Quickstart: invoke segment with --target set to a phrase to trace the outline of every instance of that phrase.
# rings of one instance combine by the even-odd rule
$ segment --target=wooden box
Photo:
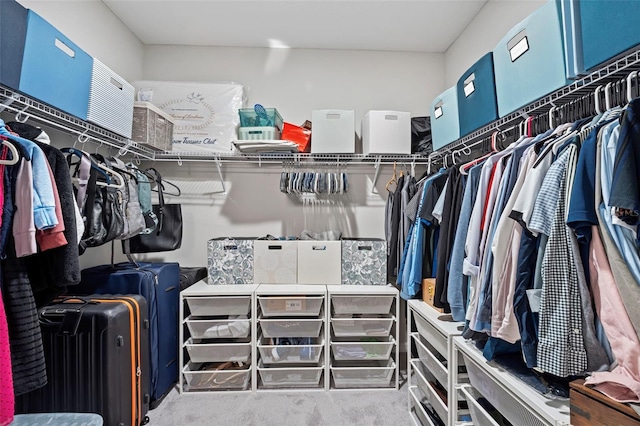
[[[444,309],[440,308],[434,306],[434,302],[436,279],[434,278],[423,279],[422,285],[422,289],[423,301],[428,304],[440,313],[444,313]]]
[[[580,379],[570,383],[570,412],[571,424],[574,426],[590,426],[594,425],[605,426],[640,426],[640,415],[633,409],[627,405],[618,402],[595,390],[584,385],[584,380]]]

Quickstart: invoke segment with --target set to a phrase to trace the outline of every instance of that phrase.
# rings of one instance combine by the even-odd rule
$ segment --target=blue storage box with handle
[[[493,54],[497,99],[499,116],[502,117],[570,83],[566,75],[563,33],[560,6],[560,0],[551,0],[545,4],[510,30],[494,49]]]
[[[88,111],[93,63],[92,57],[86,53],[49,23],[33,11],[28,10],[27,27],[24,51],[20,79],[19,90],[30,96],[86,121]]]
[[[13,89],[18,89],[20,80],[20,76],[25,42],[27,23],[27,10],[21,5],[14,0],[2,0],[0,3],[0,83]]]
[[[585,0],[562,0],[562,7],[566,54],[568,67],[568,76],[573,77],[578,76],[640,44],[640,31],[637,26],[640,21],[640,2],[625,0],[609,0],[605,1]]]
[[[498,113],[495,84],[493,61],[493,55],[491,52],[486,54],[468,69],[460,78],[457,83],[457,89],[460,135],[464,136],[498,118]]]
[[[455,86],[448,89],[434,99],[430,107],[431,127],[432,131],[433,151],[437,150],[451,143],[460,137],[457,88]]]

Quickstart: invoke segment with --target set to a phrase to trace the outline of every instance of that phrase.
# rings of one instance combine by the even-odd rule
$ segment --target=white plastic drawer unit
[[[441,385],[443,385],[448,391],[448,372],[447,368],[428,348],[422,341],[418,333],[412,333],[411,336],[415,344],[419,356],[419,360],[426,369],[431,372]]]
[[[318,338],[310,339],[309,344],[299,344],[293,345],[288,342],[280,344],[279,339],[265,339],[264,337],[259,340],[257,345],[263,364],[267,365],[272,364],[318,364],[324,348],[324,339]]]
[[[422,402],[423,398],[421,397],[420,392],[417,387],[411,387],[409,389],[411,408],[410,414],[414,418],[414,422],[419,426],[436,426],[431,420],[425,409]],[[426,398],[424,398],[425,402],[426,404]]]
[[[204,343],[196,342],[191,338],[184,344],[189,354],[190,359],[193,363],[216,362],[224,362],[228,361],[239,362],[248,362],[251,354],[251,342],[247,340],[245,343]]]
[[[330,366],[332,377],[336,388],[354,388],[377,387],[388,387],[393,385],[392,381],[396,366],[393,360],[389,359],[388,361],[371,361],[366,363],[366,366],[359,366],[355,367],[350,364],[342,364],[336,361],[335,364]]]
[[[460,390],[466,401],[469,408],[472,420],[474,425],[483,426],[499,426],[499,424],[481,405],[478,401],[483,396],[471,386],[467,385],[461,387]]]
[[[192,316],[196,317],[217,316],[240,316],[249,314],[251,302],[251,296],[214,296],[210,297],[185,297]]]
[[[308,337],[315,338],[319,337],[321,328],[323,323],[323,319],[259,319],[258,321],[264,337],[270,338],[291,337]]]
[[[243,368],[235,369],[226,369],[224,368],[227,363],[207,364],[189,363],[183,368],[183,374],[189,390],[217,390],[222,389],[239,390],[243,390],[247,388],[251,374],[250,364],[245,364]]]
[[[443,334],[439,331],[423,317],[415,311],[413,317],[415,320],[416,327],[418,332],[423,339],[433,346],[436,351],[446,358],[448,357],[448,352],[447,336]]]
[[[331,318],[331,325],[333,332],[336,337],[363,336],[378,336],[382,337],[389,336],[390,332],[395,321],[394,315],[381,318]]]
[[[447,402],[442,400],[432,385],[426,377],[419,369],[415,369],[414,371],[418,388],[422,394],[429,402],[429,403],[439,417],[445,421],[448,417],[448,411]]]
[[[320,383],[320,379],[324,370],[324,366],[310,367],[292,367],[290,366],[281,368],[267,367],[260,363],[258,370],[262,385],[267,388],[290,387],[319,387]]]
[[[227,319],[221,320],[215,319],[195,319],[188,317],[185,321],[192,338],[196,339],[245,338],[249,336],[251,329],[251,319]]]
[[[333,312],[336,314],[386,314],[390,313],[390,309],[394,299],[395,299],[394,295],[376,295],[358,296],[354,295],[346,296],[337,295],[332,297]]]
[[[319,316],[322,307],[324,296],[259,296],[259,302],[262,312],[263,317]]]
[[[359,341],[355,338],[349,338],[348,341],[332,341],[330,345],[333,356],[336,361],[365,361],[378,360],[387,361],[391,356],[392,351],[396,343],[392,335],[387,337],[375,338],[366,337]]]

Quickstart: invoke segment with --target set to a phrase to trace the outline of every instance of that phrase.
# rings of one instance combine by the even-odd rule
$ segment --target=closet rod
[[[588,94],[593,94],[596,87],[605,85],[610,82],[627,77],[629,73],[640,70],[640,50],[632,51],[619,59],[601,67],[587,75],[551,93],[534,102],[497,120],[434,152],[429,156],[430,160],[441,163],[445,156],[449,155],[455,150],[490,136],[492,132],[500,129],[517,127],[520,122],[527,117],[535,115],[546,114],[553,108]]]

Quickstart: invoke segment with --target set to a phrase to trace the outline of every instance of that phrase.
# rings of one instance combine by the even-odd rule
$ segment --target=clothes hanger
[[[61,152],[70,154],[76,156],[81,159],[84,157],[88,158],[91,162],[91,167],[97,170],[107,181],[109,184],[111,179],[106,170],[100,168],[94,158],[92,158],[90,154],[86,153],[86,152],[74,147],[64,147],[60,149]],[[71,165],[70,159],[67,164]]]
[[[397,184],[397,174],[396,169],[397,165],[396,162],[394,162],[393,167],[393,174],[391,178],[387,183],[385,186],[385,189],[389,192],[391,192],[391,190],[389,189],[392,184]]]
[[[632,101],[634,97],[632,91],[632,79],[636,78],[636,82],[637,84],[638,71],[632,71],[627,77],[627,103],[631,102]]]
[[[14,165],[19,162],[20,158],[18,150],[15,145],[8,140],[5,136],[1,136],[0,139],[2,141],[2,145],[6,146],[9,150],[12,156],[11,159],[6,159],[4,160],[0,159],[0,165]]]
[[[143,171],[150,179],[150,180],[156,182],[156,184],[160,186],[162,190],[164,195],[177,196],[175,197],[181,196],[181,191],[179,187],[169,181],[162,178],[155,168],[149,168]],[[296,179],[296,183],[300,189],[302,186],[302,173],[298,171]],[[174,188],[177,192],[166,192],[165,184],[169,185],[169,186]],[[158,193],[158,190],[152,187],[151,190]]]

